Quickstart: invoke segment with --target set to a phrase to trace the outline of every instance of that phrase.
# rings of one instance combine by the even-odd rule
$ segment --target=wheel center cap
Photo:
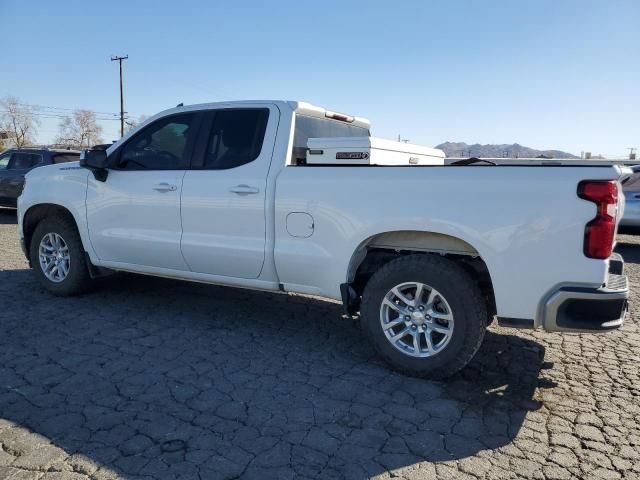
[[[412,313],[413,321],[419,324],[421,324],[424,322],[425,318],[423,313],[419,311],[415,311],[413,312]]]

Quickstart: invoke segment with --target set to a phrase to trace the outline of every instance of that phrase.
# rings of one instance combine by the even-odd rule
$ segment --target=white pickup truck
[[[496,316],[501,325],[569,332],[602,332],[620,327],[627,311],[628,286],[621,257],[612,252],[623,199],[618,181],[624,170],[612,165],[533,166],[493,165],[472,160],[444,166],[442,151],[369,137],[369,121],[295,101],[249,101],[181,106],[159,113],[109,148],[88,150],[80,162],[42,167],[29,172],[18,206],[19,229],[25,253],[42,285],[55,295],[73,295],[87,290],[94,278],[117,270],[200,282],[280,292],[297,292],[341,300],[349,314],[359,314],[363,331],[386,362],[407,374],[435,378],[447,377],[466,365],[478,350],[488,323]]]

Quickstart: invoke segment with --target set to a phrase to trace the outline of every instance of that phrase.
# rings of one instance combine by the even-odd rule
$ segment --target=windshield
[[[371,136],[367,128],[356,126],[340,121],[307,116],[296,114],[293,146],[292,159],[292,164],[304,163],[306,159],[307,142],[309,138],[353,137]]]

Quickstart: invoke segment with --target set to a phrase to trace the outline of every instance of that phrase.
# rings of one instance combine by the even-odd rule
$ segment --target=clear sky
[[[181,102],[186,104],[233,99],[280,99],[303,100],[372,119],[374,135],[391,138],[399,134],[415,143],[433,145],[447,140],[474,143],[517,143],[536,148],[623,155],[630,146],[640,147],[640,0],[524,0],[306,1],[174,1],[0,0],[2,35],[0,63],[0,97],[12,93],[26,103],[63,108],[87,108],[102,112],[119,111],[117,64],[109,61],[112,54],[130,55],[125,65],[125,109],[133,116],[152,114]],[[40,138],[44,143],[56,137],[57,119],[43,119]],[[118,121],[103,121],[106,141],[117,138]]]

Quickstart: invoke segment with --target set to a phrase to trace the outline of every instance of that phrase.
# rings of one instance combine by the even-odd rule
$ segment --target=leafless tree
[[[125,120],[125,134],[126,134],[138,127],[141,124],[147,119],[147,115],[140,115],[137,120],[135,119],[129,119]]]
[[[6,132],[0,127],[0,152],[3,152],[7,147],[7,142],[8,136]]]
[[[73,148],[89,148],[95,145],[103,142],[101,135],[103,130],[102,126],[97,124],[95,111],[78,109],[73,112],[71,116],[66,117],[62,119],[59,125],[59,134],[56,140],[58,144]]]
[[[13,146],[20,148],[34,143],[40,121],[37,117],[37,108],[20,103],[19,99],[13,96],[9,95],[0,100],[0,131],[4,131],[7,137],[6,142],[8,146]]]

